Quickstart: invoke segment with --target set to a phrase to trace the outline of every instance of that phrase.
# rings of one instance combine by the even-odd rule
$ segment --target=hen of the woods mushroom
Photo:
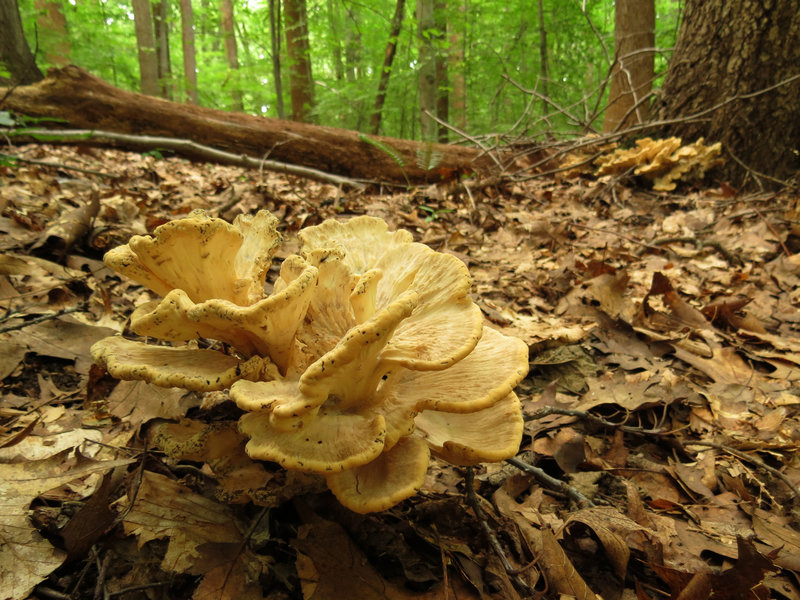
[[[431,452],[453,464],[466,465],[504,460],[516,454],[524,430],[519,401],[513,390],[528,371],[527,344],[485,326],[478,306],[469,299],[470,275],[461,260],[414,242],[407,230],[389,231],[384,220],[363,216],[342,223],[330,220],[300,232],[301,252],[285,259],[270,293],[264,293],[266,273],[280,242],[276,218],[266,211],[237,218],[233,224],[196,212],[156,228],[155,236],[137,236],[105,255],[106,264],[163,297],[137,307],[130,318],[132,331],[174,343],[206,337],[226,343],[232,352],[186,346],[155,346],[118,337],[105,338],[92,347],[92,356],[115,377],[203,391],[228,389],[232,399],[244,412],[238,427],[249,439],[245,449],[251,458],[279,463],[285,468],[324,475],[328,486],[342,504],[359,513],[383,510],[416,493],[423,484]]]

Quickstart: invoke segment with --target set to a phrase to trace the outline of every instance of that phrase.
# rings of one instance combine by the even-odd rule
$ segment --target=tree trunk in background
[[[448,23],[449,34],[449,70],[452,89],[450,96],[450,120],[455,126],[463,131],[467,130],[467,103],[465,54],[466,40],[466,26],[467,4],[462,0],[458,6],[458,17],[455,22]]]
[[[701,118],[669,125],[663,133],[680,136],[688,143],[702,136],[710,142],[721,141],[727,162],[721,173],[735,186],[752,183],[753,174],[739,164],[737,159],[750,169],[782,180],[795,176],[800,168],[800,77],[800,0],[778,0],[769,3],[758,0],[687,0],[678,40],[659,98],[657,113],[659,119],[674,119],[687,117],[706,111]]]
[[[171,61],[169,43],[168,8],[168,0],[162,0],[151,5],[153,16],[153,21],[155,28],[155,37],[156,45],[158,78],[161,98],[172,99],[174,90],[171,66]]]
[[[349,3],[346,7],[347,18],[345,32],[345,72],[347,80],[352,83],[359,79],[361,75],[361,48],[362,44],[361,35],[361,28],[359,18],[359,12],[355,10]]]
[[[182,38],[183,60],[186,100],[189,104],[198,104],[197,71],[194,29],[194,23],[193,10],[191,0],[180,0],[180,6]]]
[[[39,31],[38,38],[44,53],[45,61],[52,66],[63,67],[71,62],[71,44],[67,29],[67,24],[61,0],[36,0],[34,4],[36,11],[36,18]]]
[[[389,36],[385,51],[383,64],[381,69],[376,97],[372,113],[370,119],[370,125],[369,129],[372,133],[377,135],[379,133],[382,113],[394,58],[396,53],[398,37],[402,26],[405,4],[405,0],[397,0],[393,17],[391,22]]]
[[[280,0],[269,0],[269,16],[271,43],[272,63],[272,67],[276,98],[276,107],[278,118],[281,119],[285,118],[285,112],[283,98],[282,79],[280,57],[281,40],[280,31]]]
[[[419,80],[418,84],[421,136],[422,140],[431,141],[437,138],[438,125],[426,112],[432,115],[436,115],[437,103],[437,84],[436,80],[434,35],[432,30],[435,26],[434,13],[434,0],[417,0],[417,16],[419,45],[418,52],[418,62]]]
[[[547,36],[547,32],[544,20],[544,13],[543,0],[538,0],[539,39],[540,80],[541,84],[539,87],[542,98],[542,114],[547,115],[550,111],[549,100],[549,91],[548,87],[549,81],[549,66]]]
[[[449,83],[447,66],[449,58],[449,52],[446,48],[447,21],[446,16],[446,2],[442,0],[436,0],[434,4],[434,24],[436,32],[434,62],[436,86],[436,116],[445,123],[449,121]],[[448,143],[449,129],[444,125],[438,123],[437,132],[438,130],[437,140],[441,143]]]
[[[230,71],[228,80],[232,82],[231,96],[232,98],[232,107],[234,110],[243,111],[243,99],[239,74],[239,65],[236,41],[234,19],[234,9],[232,0],[221,0],[221,24],[222,32],[225,43],[226,57]]]
[[[313,82],[311,67],[306,5],[305,0],[284,0],[285,29],[290,77],[290,91],[293,121],[309,122],[314,103]]]
[[[4,108],[34,117],[64,120],[71,127],[131,134],[183,138],[230,152],[260,158],[270,149],[270,159],[308,167],[352,178],[393,182],[401,185],[438,182],[461,173],[474,172],[487,176],[497,171],[493,161],[476,148],[419,142],[379,136],[367,137],[359,132],[212,109],[189,104],[180,104],[115,88],[78,67],[70,66],[61,69],[54,69],[39,83],[12,89],[0,87],[0,98],[5,97]],[[424,170],[416,163],[422,151],[438,156],[437,170]],[[183,155],[191,157],[191,148],[186,148]]]
[[[140,73],[140,89],[143,94],[154,96],[159,96],[158,66],[156,49],[149,0],[132,0],[133,11],[134,15]]]
[[[336,80],[341,83],[344,79],[344,64],[343,60],[341,39],[342,33],[342,21],[336,6],[338,2],[336,3],[332,0],[327,0],[327,11],[330,31],[332,35],[328,36],[330,43],[330,48],[332,56]]]
[[[0,37],[0,58],[11,75],[11,83],[16,84],[27,85],[43,79],[43,74],[37,66],[33,55],[26,41],[16,0],[0,0],[0,29],[3,33]]]
[[[608,106],[606,110],[603,125],[603,132],[612,132],[645,122],[649,115],[650,93],[654,76],[655,17],[655,0],[615,0],[615,63],[612,71]]]

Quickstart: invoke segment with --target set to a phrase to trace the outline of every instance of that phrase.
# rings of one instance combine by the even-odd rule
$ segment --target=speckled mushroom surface
[[[177,344],[204,337],[226,343],[226,351],[146,344],[116,336],[102,340],[92,347],[92,357],[115,377],[203,391],[229,389],[231,399],[245,412],[238,426],[249,439],[245,450],[253,459],[273,461],[289,469],[321,474],[342,505],[361,513],[385,510],[420,490],[432,454],[459,465],[502,460],[517,454],[522,434],[521,406],[513,390],[529,370],[527,344],[484,325],[480,310],[469,297],[471,280],[466,266],[458,259],[415,242],[408,231],[389,231],[385,221],[365,215],[341,222],[331,220],[300,231],[301,251],[285,259],[270,294],[264,293],[265,275],[280,241],[275,217],[266,212],[240,217],[230,224],[198,211],[156,229],[153,236],[136,236],[126,245],[107,253],[106,264],[163,297],[139,306],[130,317],[134,332]]]

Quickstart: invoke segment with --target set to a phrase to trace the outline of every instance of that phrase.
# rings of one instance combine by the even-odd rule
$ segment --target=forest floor
[[[797,191],[740,195],[726,186],[684,187],[677,193],[654,193],[636,182],[609,178],[535,179],[465,194],[448,185],[367,193],[257,171],[109,150],[33,145],[13,149],[21,158],[63,164],[61,168],[26,162],[0,163],[0,295],[3,311],[0,320],[0,598],[197,598],[276,599],[549,598],[775,598],[800,599],[800,201]],[[235,420],[239,412],[226,398],[114,380],[91,363],[90,344],[125,329],[130,312],[150,294],[102,265],[103,252],[198,207],[226,219],[266,208],[279,218],[286,243],[277,256],[280,260],[297,248],[293,235],[302,227],[361,214],[377,215],[435,249],[462,258],[474,278],[473,297],[493,327],[522,338],[530,347],[530,373],[518,388],[527,424],[518,463],[476,466],[474,472],[434,461],[421,493],[382,513],[358,515],[341,508],[330,494],[270,466],[270,488],[259,502],[222,503],[211,471],[200,461],[172,459],[151,445],[150,428],[158,419],[200,423]],[[538,466],[539,477],[518,467]]]

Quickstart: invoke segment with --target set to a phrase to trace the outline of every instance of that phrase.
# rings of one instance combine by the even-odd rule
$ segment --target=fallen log
[[[103,130],[125,134],[181,138],[190,140],[228,152],[306,167],[359,180],[406,184],[433,183],[468,173],[492,174],[498,170],[496,164],[476,148],[444,144],[435,144],[378,136],[368,136],[354,131],[224,111],[187,104],[182,104],[116,88],[78,67],[71,65],[60,69],[51,69],[45,79],[32,85],[0,89],[0,108],[36,118],[54,119],[53,126]],[[118,141],[116,147],[125,148],[124,143]]]

